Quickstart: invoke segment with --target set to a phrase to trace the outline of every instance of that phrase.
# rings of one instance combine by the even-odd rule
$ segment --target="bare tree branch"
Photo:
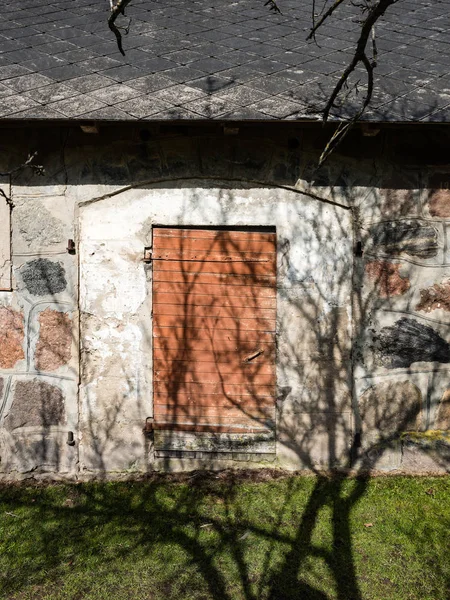
[[[8,197],[6,193],[0,187],[0,196],[1,196],[5,199],[6,203],[11,207],[9,208],[13,208],[14,205],[10,197]]]
[[[351,5],[367,15],[362,24],[353,57],[333,89],[322,113],[322,119],[324,124],[328,121],[330,113],[343,89],[348,87],[349,78],[361,63],[367,74],[367,89],[360,108],[356,113],[344,123],[340,124],[326,146],[319,160],[319,167],[345,136],[356,121],[358,121],[370,103],[373,94],[374,80],[373,71],[377,63],[377,50],[375,38],[375,24],[384,14],[386,10],[399,0],[361,0],[359,4],[352,1]],[[126,55],[123,49],[121,30],[128,34],[130,22],[125,28],[117,26],[116,21],[120,15],[125,16],[125,9],[133,0],[117,0],[114,5],[114,0],[109,0],[111,12],[108,22],[109,27],[116,37],[118,48],[122,55]],[[319,28],[342,7],[347,0],[334,0],[326,10],[328,0],[325,0],[318,16],[315,11],[317,1],[313,0],[312,27],[307,39],[314,39]],[[281,10],[276,0],[266,0],[264,4],[273,12],[281,14]],[[367,48],[370,36],[372,48],[372,60],[367,57]],[[316,22],[316,16],[320,17]]]
[[[117,42],[118,48],[122,55],[125,56],[122,44],[122,35],[120,29],[124,29],[125,35],[128,34],[131,19],[126,28],[122,28],[116,25],[116,21],[119,15],[125,16],[125,9],[129,3],[130,4],[131,0],[118,0],[115,6],[113,3],[113,0],[110,0],[111,14],[108,20],[108,25],[112,32],[115,34]]]
[[[277,0],[267,0],[264,5],[265,6],[269,6],[269,10],[270,10],[276,13],[282,14],[282,13],[276,1]]]
[[[315,14],[314,7],[315,9],[315,1],[313,7],[313,26],[307,38],[307,40],[314,38],[317,30],[324,22],[328,18],[333,14],[335,10],[339,8],[340,4],[341,6],[345,0],[336,0],[333,4],[322,16],[317,23],[314,22]]]
[[[362,24],[353,57],[336,84],[329,97],[322,114],[323,124],[327,122],[331,111],[338,97],[346,86],[352,73],[357,69],[358,65],[362,64],[367,74],[367,90],[360,108],[353,117],[339,125],[327,144],[320,157],[319,162],[320,167],[353,126],[361,117],[371,101],[374,87],[374,75],[373,71],[377,63],[377,50],[375,38],[375,25],[389,7],[399,0],[378,0],[374,4],[374,0],[364,0],[364,4],[358,5],[362,12],[367,12],[367,16]],[[328,10],[324,13],[317,23],[313,22],[313,26],[307,39],[315,39],[315,35],[320,26],[336,12],[343,4],[345,0],[335,0]],[[368,41],[370,37],[372,41],[372,60],[368,59],[367,52]]]
[[[323,112],[323,121],[326,122],[329,116],[330,111],[337,97],[351,74],[355,70],[359,63],[363,63],[368,75],[368,90],[359,117],[368,105],[372,96],[373,86],[373,69],[375,65],[368,59],[366,52],[367,43],[373,28],[378,19],[383,15],[387,8],[399,0],[379,0],[379,2],[371,8],[367,17],[362,26],[353,58],[345,70],[332,92]]]
[[[44,174],[44,169],[42,165],[32,164],[38,153],[39,152],[35,151],[34,153],[30,154],[25,162],[16,167],[10,171],[3,173],[0,172],[0,177],[11,177],[11,176],[27,167],[32,168],[37,174],[42,175]]]
[[[10,171],[2,173],[0,171],[0,177],[8,177],[11,184],[12,177],[14,174],[19,172],[27,168],[31,168],[37,175],[45,175],[45,168],[41,165],[34,164],[33,162],[39,152],[36,151],[29,155],[24,163],[21,164]],[[0,196],[2,196],[10,207],[12,209],[14,206],[12,199],[0,188]]]

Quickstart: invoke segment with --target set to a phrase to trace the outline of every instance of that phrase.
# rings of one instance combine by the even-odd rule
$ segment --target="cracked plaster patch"
[[[28,200],[25,202],[18,204],[14,210],[14,227],[19,233],[21,237],[27,244],[30,250],[37,250],[43,247],[60,243],[64,240],[62,222],[50,213],[39,200]]]

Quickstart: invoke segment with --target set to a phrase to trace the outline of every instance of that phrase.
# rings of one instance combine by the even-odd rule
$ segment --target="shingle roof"
[[[106,23],[109,13],[109,0],[15,0],[2,3],[0,26],[0,119],[133,120],[153,121],[170,119],[293,120],[316,119],[331,89],[351,56],[359,26],[350,3],[322,28],[315,43],[305,41],[311,25],[312,0],[279,0],[283,15],[272,14],[260,0],[133,0],[127,12],[132,19],[130,33],[124,38],[125,58],[119,53],[113,36]],[[371,107],[364,118],[374,121],[413,121],[450,122],[450,0],[402,0],[391,8],[377,28],[379,64],[376,70],[376,89]],[[350,98],[344,106],[334,111],[334,117],[345,117],[355,99]],[[364,87],[364,77],[361,73],[360,92]]]

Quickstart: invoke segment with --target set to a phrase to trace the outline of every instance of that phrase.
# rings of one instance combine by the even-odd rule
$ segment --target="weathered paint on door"
[[[154,428],[158,430],[228,433],[263,433],[273,429],[275,417],[275,340],[276,306],[276,234],[252,231],[231,231],[204,229],[175,229],[158,227],[153,229],[153,314]]]

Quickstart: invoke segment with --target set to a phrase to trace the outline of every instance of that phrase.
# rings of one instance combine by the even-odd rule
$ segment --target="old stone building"
[[[381,74],[370,110],[323,167],[317,168],[318,157],[334,128],[333,119],[345,118],[348,104],[336,109],[327,128],[320,125],[320,107],[350,54],[357,29],[345,13],[324,31],[319,46],[304,42],[309,17],[288,1],[281,16],[249,1],[134,3],[133,25],[123,59],[104,25],[106,7],[88,1],[51,3],[7,2],[0,37],[0,125],[0,474],[7,479],[34,476],[129,476],[154,470],[268,466],[296,469],[396,470],[410,472],[449,471],[450,256],[449,73],[448,1],[398,4],[377,30]],[[423,58],[423,38],[434,58]]]

